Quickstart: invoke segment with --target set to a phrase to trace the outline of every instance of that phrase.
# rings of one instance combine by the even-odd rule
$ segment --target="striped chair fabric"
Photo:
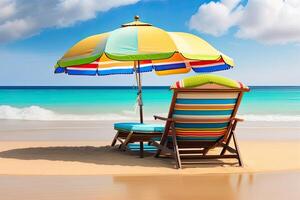
[[[205,92],[196,91],[194,92],[178,92],[178,93],[173,113],[173,117],[175,120],[175,127],[177,140],[182,141],[216,141],[222,138],[226,133],[228,128],[229,122],[231,116],[238,98],[239,92],[219,92],[221,91]]]

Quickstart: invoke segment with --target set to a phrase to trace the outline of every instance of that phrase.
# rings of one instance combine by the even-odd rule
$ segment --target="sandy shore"
[[[229,160],[229,163],[209,164],[205,164],[187,167],[182,170],[177,170],[173,169],[174,164],[171,159],[155,159],[150,155],[143,159],[139,158],[137,154],[124,152],[114,148],[113,149],[108,146],[108,142],[74,141],[70,142],[46,141],[39,141],[27,142],[0,142],[0,174],[5,175],[109,175],[138,175],[161,174],[197,174],[220,173],[264,172],[294,170],[300,170],[300,143],[297,141],[287,141],[283,142],[275,141],[270,142],[262,141],[240,141],[240,148],[245,166],[242,168],[235,165],[235,160]]]
[[[249,122],[240,124],[237,130],[237,136],[239,143],[243,161],[245,166],[242,168],[235,165],[235,160],[229,160],[229,163],[209,164],[205,164],[187,167],[182,170],[177,170],[173,169],[174,162],[170,159],[156,159],[149,155],[142,159],[138,158],[137,154],[125,152],[109,147],[110,141],[114,134],[111,121],[95,122],[97,121],[82,122],[66,121],[56,122],[5,120],[0,120],[0,174],[3,175],[115,175],[138,175],[161,174],[191,174],[265,172],[275,171],[300,170],[300,124],[295,122]]]
[[[174,169],[174,162],[170,159],[156,159],[149,153],[143,160],[135,153],[123,152],[109,146],[111,139],[115,133],[111,121],[93,122],[78,122],[66,121],[56,122],[4,120],[0,120],[0,199],[7,200],[32,199],[43,200],[58,199],[70,199],[74,200],[89,199],[132,199],[219,199],[230,200],[234,199],[245,200],[252,199],[259,200],[271,199],[276,200],[286,199],[295,200],[300,198],[299,186],[300,162],[300,124],[295,122],[249,122],[241,124],[237,130],[237,136],[245,167],[237,167],[235,159],[225,163],[218,161],[214,164],[207,164],[188,166],[181,170]],[[174,192],[174,187],[179,189]]]

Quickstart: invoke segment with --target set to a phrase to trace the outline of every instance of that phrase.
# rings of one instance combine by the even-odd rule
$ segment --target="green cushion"
[[[140,123],[129,122],[125,123],[115,123],[114,125],[114,129],[120,131],[132,132],[131,131],[138,133],[154,133],[152,132],[159,133],[163,133],[164,131],[164,125],[158,124],[148,124]]]
[[[202,75],[197,75],[185,78],[183,80],[179,81],[178,81],[171,87],[174,88],[191,88],[208,84],[215,84],[223,86],[230,88],[243,88],[247,89],[249,88],[240,82],[222,76],[211,74],[200,74]]]

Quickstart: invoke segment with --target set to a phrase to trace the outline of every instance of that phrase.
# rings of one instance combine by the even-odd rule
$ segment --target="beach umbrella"
[[[88,37],[80,41],[68,50],[55,66],[55,73],[65,73],[69,75],[79,75],[102,76],[120,74],[135,74],[138,87],[138,102],[140,114],[140,122],[143,123],[143,109],[142,94],[141,73],[154,71],[158,75],[165,75],[187,73],[191,71],[198,73],[210,72],[224,70],[228,69],[234,66],[233,60],[213,47],[207,42],[199,37],[189,33],[179,32],[169,32],[146,23],[140,21],[138,16],[135,16],[135,20],[130,23],[124,24],[119,28],[112,31],[99,34]]]

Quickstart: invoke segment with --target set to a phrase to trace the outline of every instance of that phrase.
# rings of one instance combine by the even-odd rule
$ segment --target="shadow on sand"
[[[38,147],[26,148],[14,149],[0,152],[0,158],[9,158],[25,160],[39,160],[62,161],[73,161],[77,162],[90,163],[102,165],[110,165],[133,166],[156,167],[164,167],[171,168],[174,164],[173,159],[169,158],[159,159],[154,158],[153,154],[145,153],[145,158],[139,158],[139,154],[135,152],[130,152],[132,153],[122,151],[117,148],[113,148],[109,146],[94,147],[92,146],[61,146],[57,147]],[[226,164],[221,161],[217,160],[212,160],[208,163],[206,162],[200,165],[189,165],[189,167],[214,167]],[[227,163],[230,164],[235,164],[233,163]]]

